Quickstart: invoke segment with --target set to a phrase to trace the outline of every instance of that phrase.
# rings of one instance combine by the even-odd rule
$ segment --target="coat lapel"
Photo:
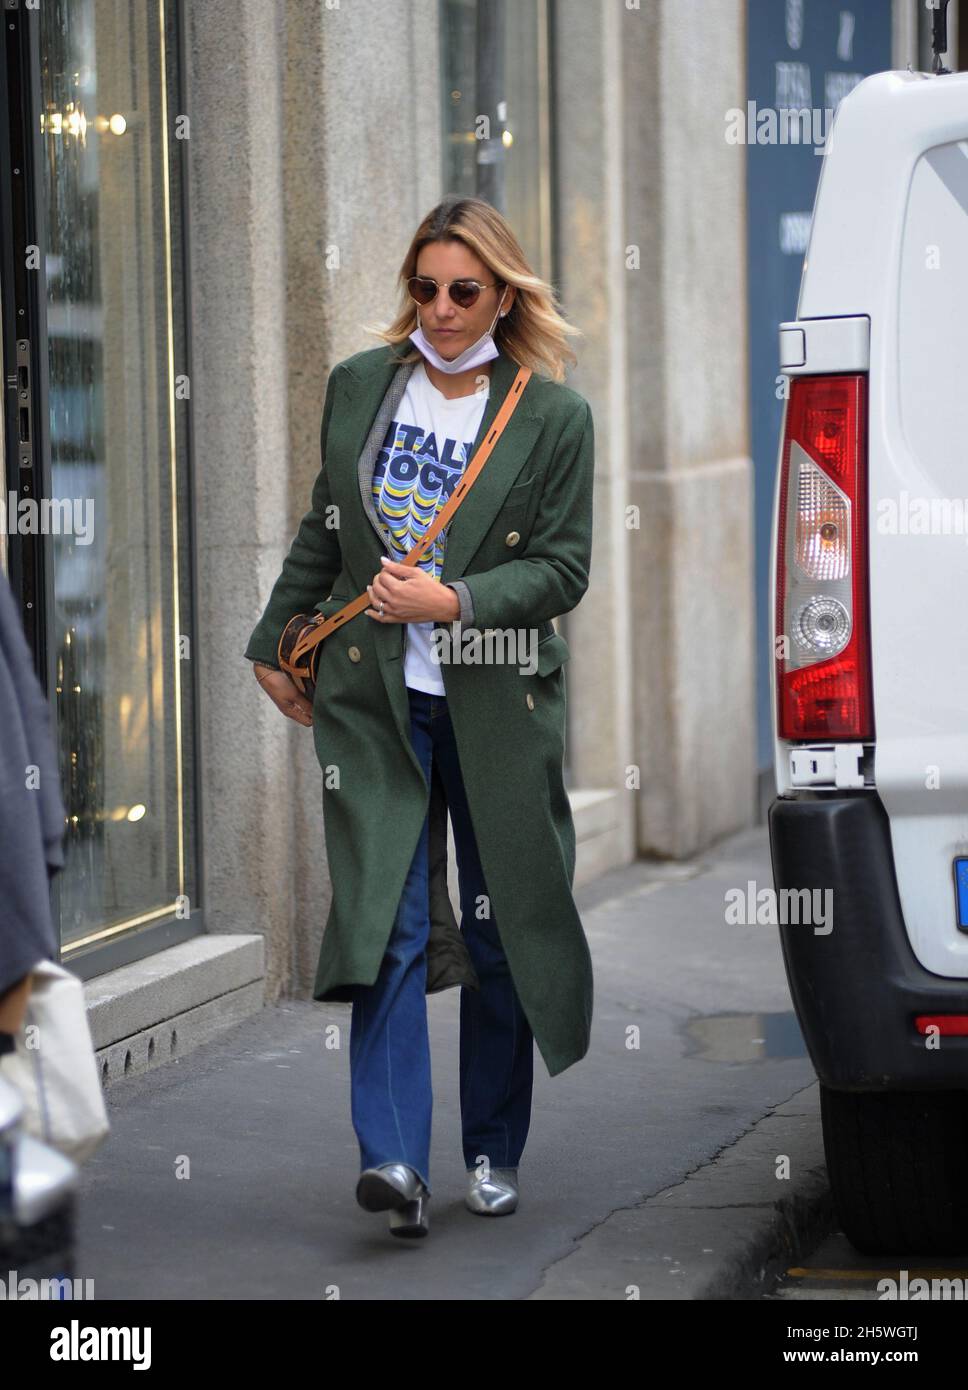
[[[529,383],[505,429],[447,530],[441,582],[461,578],[502,506],[509,490],[525,469],[532,449],[540,434],[544,419],[532,409]],[[518,365],[503,353],[493,363],[488,401],[474,445],[473,458],[489,430],[517,374]]]
[[[378,359],[376,367],[365,374],[343,379],[331,427],[339,456],[358,461],[357,468],[358,486],[349,488],[360,504],[361,514],[368,524],[359,531],[359,543],[345,559],[358,584],[368,580],[380,569],[379,556],[388,552],[373,503],[371,489],[373,469],[386,432],[413,366],[400,363],[398,353],[389,347],[384,358]],[[345,533],[347,537],[355,536],[357,528],[353,527]]]
[[[377,458],[415,364],[399,361],[409,348],[408,343],[397,349],[389,348],[370,371],[342,384],[342,394],[331,425],[341,457],[357,459],[355,497],[364,526],[347,528],[343,533],[344,559],[362,589],[380,569],[380,555],[390,554],[372,495],[372,479]],[[529,399],[529,382],[512,417],[447,530],[441,582],[461,577],[498,513],[507,493],[524,469],[544,422],[543,417],[535,413]],[[403,625],[377,625],[376,644],[381,671],[402,742],[410,752],[415,767],[424,775],[411,746],[410,713],[405,684],[402,678]],[[501,351],[492,366],[489,395],[471,457],[483,441],[516,375],[518,365]]]
[[[512,417],[447,530],[441,582],[460,577],[485,536],[512,485],[517,480],[540,433],[544,419],[532,410],[527,387]],[[371,574],[379,570],[379,554],[390,554],[373,498],[372,483],[377,457],[416,363],[400,363],[398,354],[391,350],[376,372],[356,387],[345,387],[350,420],[346,442],[350,457],[358,458],[357,473],[361,508],[373,537]],[[503,353],[493,362],[488,400],[474,444],[472,459],[484,439],[518,371],[517,364]]]

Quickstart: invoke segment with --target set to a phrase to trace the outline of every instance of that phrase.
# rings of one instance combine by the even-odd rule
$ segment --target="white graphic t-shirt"
[[[387,529],[388,548],[393,559],[400,561],[421,538],[449,498],[466,465],[487,404],[488,391],[480,391],[455,399],[447,399],[430,381],[422,361],[414,368],[375,465],[372,486],[377,515]],[[434,621],[407,623],[404,671],[406,685],[430,693],[445,694],[440,665],[430,655]],[[432,547],[417,561],[419,567],[439,579],[443,563],[447,531],[446,526],[437,536]]]

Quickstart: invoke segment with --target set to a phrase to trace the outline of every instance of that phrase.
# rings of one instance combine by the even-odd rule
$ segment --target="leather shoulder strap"
[[[472,457],[447,502],[420,540],[408,553],[401,564],[413,566],[433,542],[440,530],[449,523],[467,495],[516,409],[532,373],[530,368],[520,367],[487,435]],[[295,643],[289,657],[289,662],[294,665],[334,630],[371,605],[369,591],[365,591],[327,619],[320,615]]]

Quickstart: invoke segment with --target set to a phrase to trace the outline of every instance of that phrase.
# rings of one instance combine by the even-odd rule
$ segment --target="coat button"
[[[509,546],[514,546],[519,542],[520,538],[519,532],[513,530],[507,534],[505,543]]]
[[[533,710],[535,706],[533,695],[529,691],[526,696],[526,702],[529,710]]]
[[[351,661],[358,663],[361,659],[361,654],[359,648],[355,646],[351,646],[348,650],[348,655]]]

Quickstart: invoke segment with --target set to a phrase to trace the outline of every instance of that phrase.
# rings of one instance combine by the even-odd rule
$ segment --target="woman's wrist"
[[[32,986],[32,975],[29,971],[22,979],[0,994],[0,1031],[9,1034],[16,1034],[22,1026],[27,1007]]]
[[[442,584],[441,588],[445,597],[447,611],[442,616],[443,621],[453,622],[459,619],[461,610],[459,596],[456,590],[447,584]]]
[[[256,680],[261,686],[269,676],[274,673],[277,668],[274,668],[258,662],[253,662],[253,671]]]

